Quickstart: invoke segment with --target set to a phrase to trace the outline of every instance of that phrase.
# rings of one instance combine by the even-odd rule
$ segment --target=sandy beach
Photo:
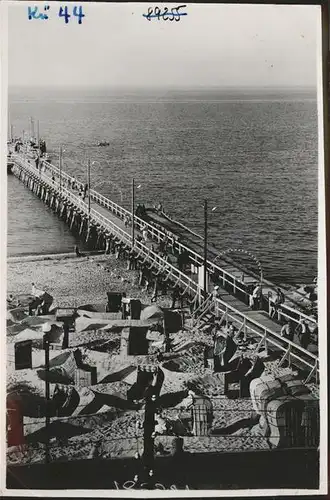
[[[120,332],[106,335],[113,340],[113,346],[109,352],[100,352],[89,344],[78,346],[86,363],[97,368],[98,384],[78,389],[80,402],[77,412],[66,418],[61,417],[61,424],[70,426],[70,438],[65,441],[58,439],[51,439],[51,461],[87,458],[98,456],[105,458],[132,457],[143,448],[142,432],[143,410],[141,405],[134,407],[122,406],[127,397],[127,393],[136,379],[136,366],[140,363],[155,363],[154,356],[134,356],[129,360],[119,351]],[[173,347],[181,357],[169,363],[160,363],[164,377],[160,397],[163,414],[169,424],[175,426],[192,417],[190,411],[181,413],[185,405],[185,395],[189,388],[212,399],[213,408],[213,435],[202,438],[184,434],[184,446],[187,451],[194,453],[228,450],[268,449],[269,445],[252,417],[253,409],[251,398],[229,399],[223,395],[223,382],[204,365],[203,354],[205,345],[211,345],[211,336],[202,330],[183,330],[175,334]],[[108,291],[126,292],[127,297],[139,298],[144,305],[150,304],[153,293],[144,291],[138,284],[138,271],[127,271],[127,262],[116,259],[114,255],[87,255],[78,258],[72,254],[61,254],[9,258],[7,262],[8,279],[7,288],[12,295],[30,294],[32,283],[54,296],[53,307],[77,307],[88,304],[106,305]],[[44,461],[44,444],[38,440],[35,433],[44,426],[44,418],[34,418],[24,417],[24,425],[30,432],[24,447],[13,447],[7,450],[7,462],[12,464],[40,462]],[[30,386],[30,390],[43,396],[44,384],[38,378],[36,369],[15,372],[9,371],[6,384],[17,388]],[[291,369],[279,368],[278,361],[265,356],[265,372],[277,376],[292,373]],[[157,437],[155,453],[171,453],[173,434]],[[43,351],[33,349],[35,368],[43,362]],[[157,298],[157,304],[169,308],[171,299],[170,295]],[[233,428],[228,436],[224,435],[224,428]],[[9,336],[7,341],[9,348],[15,336]],[[66,351],[76,351],[73,346]],[[52,357],[61,352],[54,351]],[[239,422],[246,422],[241,428]]]
[[[31,293],[31,283],[51,294],[54,298],[54,306],[65,307],[76,307],[87,304],[106,304],[107,300],[106,293],[112,291],[125,292],[128,297],[139,298],[145,305],[151,302],[152,291],[146,293],[138,285],[138,273],[134,271],[127,271],[127,263],[122,260],[116,260],[115,255],[94,255],[82,257],[77,257],[73,254],[59,254],[9,258],[7,262],[7,292],[14,295]],[[162,306],[169,306],[170,297],[159,297],[157,303]]]

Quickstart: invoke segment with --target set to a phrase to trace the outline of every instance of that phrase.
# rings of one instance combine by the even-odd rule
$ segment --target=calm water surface
[[[137,202],[153,204],[161,200],[167,212],[197,231],[203,231],[203,200],[207,198],[210,206],[217,206],[217,210],[210,215],[210,240],[221,250],[237,247],[249,250],[262,261],[266,278],[279,282],[307,282],[317,274],[317,106],[315,96],[307,92],[285,91],[221,91],[217,90],[146,92],[75,91],[71,90],[40,92],[26,91],[13,92],[10,97],[10,118],[17,136],[28,130],[30,115],[40,120],[40,131],[56,164],[59,145],[64,147],[64,168],[85,182],[87,157],[95,161],[92,169],[92,187],[126,206],[130,207],[130,184],[133,176],[141,186],[137,193]],[[8,177],[8,254],[14,255],[72,250],[75,241],[66,226],[14,177]],[[109,141],[109,147],[96,147],[101,140]]]

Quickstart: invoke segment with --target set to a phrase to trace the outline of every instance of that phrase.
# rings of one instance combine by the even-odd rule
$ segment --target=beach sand
[[[147,293],[138,286],[138,272],[128,271],[126,261],[116,260],[115,256],[95,255],[78,258],[72,254],[9,258],[7,264],[8,274],[7,293],[20,294],[31,294],[31,283],[48,292],[54,297],[54,306],[73,307],[89,304],[107,304],[107,292],[113,291],[126,292],[127,296],[138,298],[145,304],[150,304],[152,292]],[[51,460],[93,458],[95,445],[102,458],[134,456],[137,450],[142,448],[142,429],[136,430],[137,411],[133,410],[121,411],[114,420],[112,407],[103,407],[97,415],[80,415],[74,418],[68,416],[68,422],[74,423],[82,434],[69,439],[67,444],[51,442]],[[171,371],[162,366],[165,377],[162,393],[168,396],[176,392],[186,390],[188,382],[208,373],[203,364],[203,350],[200,346],[200,341],[211,342],[201,331],[188,331],[175,334],[176,341],[189,341],[182,354],[186,361],[182,366],[182,372]],[[236,440],[232,436],[184,437],[185,449],[193,453],[226,450],[267,449],[267,442],[259,435],[254,435],[254,431],[245,428],[240,430]],[[214,426],[225,427],[234,420],[251,417],[252,406],[251,399],[231,400],[217,394],[213,396],[214,418]],[[44,446],[40,444],[27,445],[19,449],[15,447],[7,452],[7,463],[30,463],[44,460]],[[100,384],[97,388],[100,392],[119,391],[122,387],[122,381],[110,384]],[[158,439],[169,452],[173,436],[159,436]],[[121,363],[110,369],[108,365],[121,360],[114,356],[110,356],[106,371],[111,372],[121,369]],[[270,361],[266,364],[267,372],[273,372],[279,375],[276,361]],[[170,296],[165,296],[156,301],[160,305],[166,307],[170,305]],[[178,408],[172,408],[167,411],[171,417],[175,418],[178,412]],[[96,357],[107,357],[106,353],[89,352]],[[124,368],[128,363],[122,359]],[[132,363],[138,363],[138,356]]]
[[[146,293],[138,285],[138,271],[127,271],[127,263],[122,260],[116,260],[115,255],[94,255],[77,258],[74,254],[61,254],[59,255],[46,255],[9,258],[7,262],[7,292],[14,294],[31,294],[31,282],[35,283],[37,287],[51,294],[54,298],[53,306],[66,307],[76,307],[86,304],[106,304],[107,300],[106,293],[111,291],[126,292],[126,297],[138,298],[145,304],[150,304],[153,291]],[[158,298],[157,303],[162,306],[168,307],[170,303],[170,296]]]

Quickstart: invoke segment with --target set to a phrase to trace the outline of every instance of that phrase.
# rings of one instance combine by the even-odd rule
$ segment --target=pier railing
[[[215,301],[215,314],[223,321],[232,321],[245,334],[260,338],[257,350],[263,346],[266,350],[270,347],[282,353],[282,361],[294,362],[310,372],[305,380],[309,381],[313,376],[318,377],[319,368],[318,361],[318,356],[310,352],[278,334],[251,318],[242,313],[222,300],[218,298]],[[200,291],[199,284],[153,251],[140,241],[135,241],[134,249],[141,258],[146,262],[163,274],[164,279],[171,279],[174,286],[178,285],[187,295],[196,296]],[[132,244],[132,235],[118,226],[95,209],[91,209],[90,214],[91,223],[99,224],[106,230],[110,231],[128,245]],[[60,183],[56,180],[52,180],[48,175],[39,171],[27,161],[15,155],[14,159],[19,167],[37,181],[42,181],[51,190],[56,191],[59,195]],[[61,194],[62,198],[73,204],[87,217],[88,213],[88,206],[81,198],[65,187],[61,185]]]
[[[259,341],[255,349],[256,352],[263,348],[267,352],[269,347],[273,351],[279,351],[283,353],[280,361],[280,365],[285,362],[292,363],[309,371],[305,382],[308,383],[313,376],[318,377],[319,369],[319,359],[317,355],[307,350],[291,341],[272,331],[257,321],[246,316],[220,299],[215,299],[215,314],[220,320],[220,325],[224,322],[232,322],[238,329],[237,333],[243,332],[244,336],[249,335],[250,337],[259,338]]]
[[[152,239],[160,243],[166,237],[172,246],[179,251],[186,251],[190,258],[192,264],[196,266],[202,266],[204,262],[203,257],[193,250],[183,244],[176,239],[172,233],[164,232],[135,215],[134,219],[136,228],[141,231],[146,227]],[[250,298],[245,283],[212,261],[208,260],[207,263],[209,273],[216,275],[224,287],[229,287],[234,295],[238,292],[246,299]],[[313,324],[317,323],[316,319],[306,314],[283,303],[278,306],[276,312],[277,320],[281,321],[282,318],[293,321],[298,324],[303,320],[305,320]],[[122,219],[128,218],[130,220],[132,215],[131,212],[112,201],[92,189],[90,195],[92,200],[111,211],[116,216]],[[59,177],[60,173],[59,168],[44,160],[43,165],[45,169]],[[71,182],[74,178],[61,170],[61,178],[67,182]],[[76,181],[77,185],[83,187],[82,182]]]

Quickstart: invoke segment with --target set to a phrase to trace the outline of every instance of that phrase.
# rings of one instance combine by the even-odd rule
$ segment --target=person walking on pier
[[[83,201],[85,200],[87,193],[88,189],[88,185],[86,182],[84,186],[83,197]]]
[[[125,227],[128,227],[130,223],[130,219],[129,215],[126,214],[124,218],[124,223]]]
[[[308,325],[306,321],[307,320],[302,319],[295,329],[295,333],[297,336],[298,343],[305,349],[307,349],[307,348],[310,343],[311,337],[311,333]]]
[[[261,286],[259,283],[255,287],[251,295],[250,296],[250,306],[252,310],[255,310],[260,308],[260,303],[262,295],[262,291]]]
[[[280,333],[282,337],[283,337],[291,341],[293,340],[294,334],[294,326],[292,321],[291,320],[287,320],[285,324],[283,326]]]
[[[285,301],[285,296],[284,294],[280,288],[277,288],[276,293],[277,294],[276,299],[276,305],[279,306],[279,305],[284,303]]]
[[[220,290],[218,285],[215,285],[213,290],[212,292],[213,300],[215,300],[219,298],[220,300]]]
[[[148,227],[144,227],[142,231],[142,235],[145,242],[149,241],[148,240],[149,234],[147,228]]]

